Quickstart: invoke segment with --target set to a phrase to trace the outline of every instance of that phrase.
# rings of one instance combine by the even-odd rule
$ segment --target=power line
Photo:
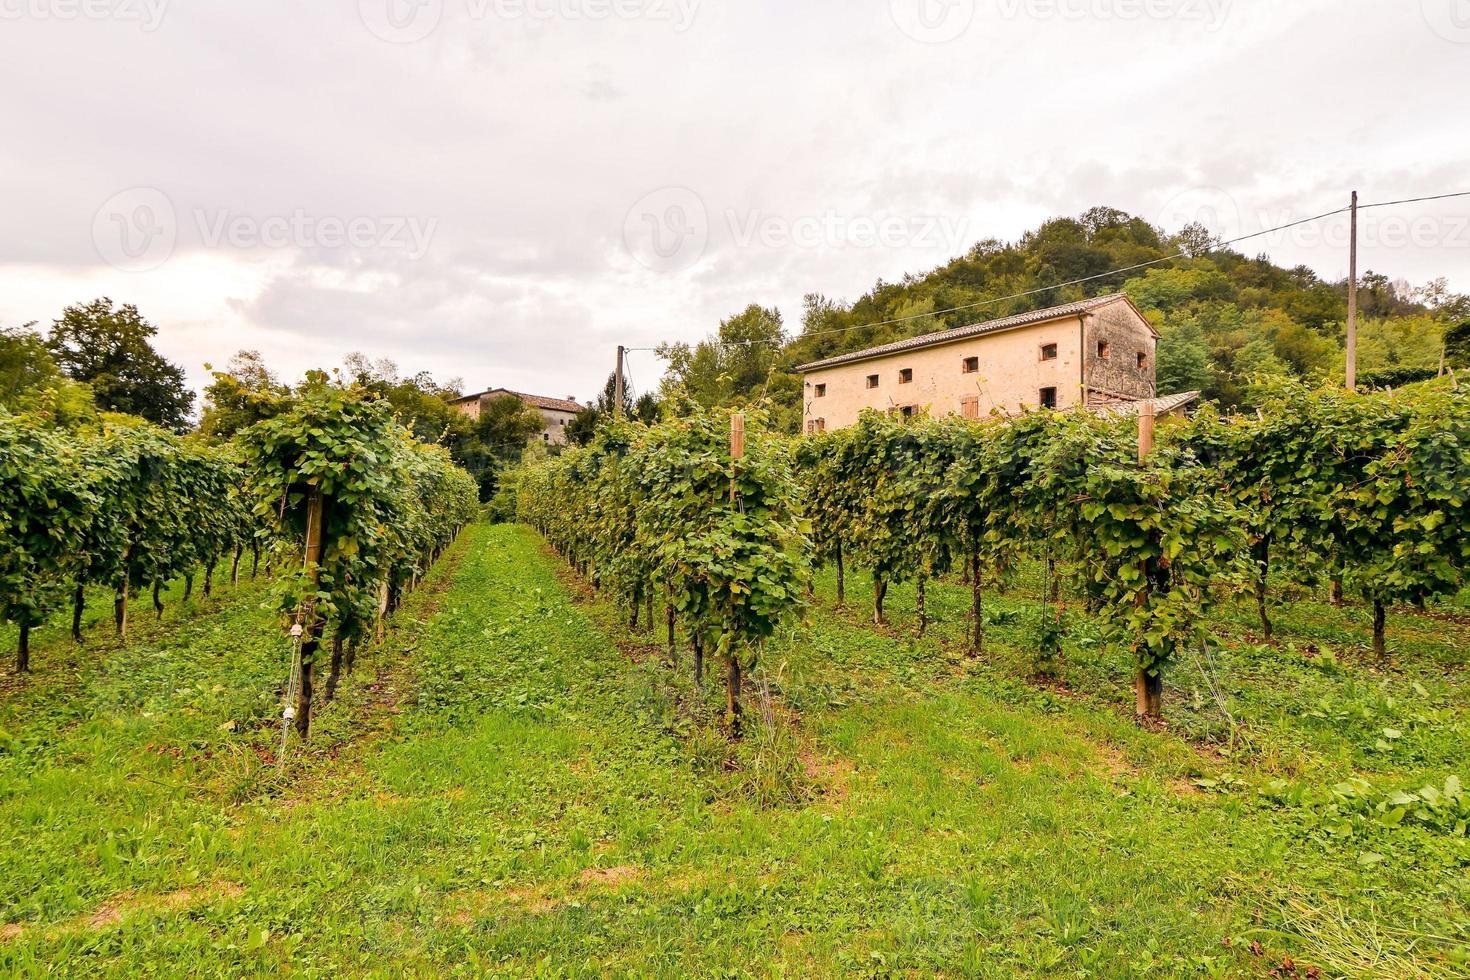
[[[1000,297],[914,315],[798,334],[793,340],[898,324],[999,304],[1094,281],[1179,259],[1192,257],[1188,252],[1180,251],[1172,254],[1110,271]],[[1239,237],[1212,243],[1212,249],[1219,249],[1352,211],[1351,205]],[[1470,191],[1445,194],[1360,205],[1358,210],[1463,197],[1470,197]],[[705,341],[718,346],[734,346],[779,342],[771,340],[752,339],[737,341]],[[658,348],[626,348],[638,351],[656,351]]]
[[[1470,191],[1465,192],[1457,192],[1431,196],[1368,204],[1359,204],[1359,210],[1403,204],[1435,201],[1470,196]]]

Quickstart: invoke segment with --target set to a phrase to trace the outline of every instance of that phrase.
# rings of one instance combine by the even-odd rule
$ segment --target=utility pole
[[[615,377],[614,414],[615,418],[621,417],[623,411],[624,397],[624,368],[625,348],[622,344],[617,347],[617,357]]]
[[[1346,343],[1346,386],[1349,391],[1356,391],[1357,360],[1356,356],[1358,305],[1358,286],[1357,263],[1358,237],[1358,192],[1352,192],[1350,244],[1350,266],[1348,292],[1348,313]]]

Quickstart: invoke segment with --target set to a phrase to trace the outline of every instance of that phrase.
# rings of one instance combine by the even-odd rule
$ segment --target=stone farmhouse
[[[539,437],[544,443],[558,445],[567,443],[566,427],[584,408],[573,398],[562,399],[528,394],[501,388],[462,397],[451,402],[453,406],[473,418],[478,419],[484,406],[495,398],[514,397],[539,411],[544,421],[544,427]]]
[[[798,366],[804,377],[804,429],[811,433],[853,425],[865,408],[907,417],[925,413],[939,418],[951,414],[973,419],[1040,408],[1068,409],[1082,407],[1101,412],[1134,412],[1143,401],[1152,401],[1159,415],[1177,411],[1197,398],[1199,391],[1156,399],[1155,371],[1158,333],[1126,295],[1120,293],[915,337]]]

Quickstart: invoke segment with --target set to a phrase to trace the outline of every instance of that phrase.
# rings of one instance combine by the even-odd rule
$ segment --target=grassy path
[[[403,612],[397,633],[324,716],[312,747],[280,778],[268,759],[283,650],[259,604],[244,599],[79,672],[70,689],[84,708],[58,722],[21,695],[0,700],[0,820],[0,972],[138,975],[663,975],[945,974],[987,976],[1263,975],[1293,943],[1276,935],[1297,902],[1358,886],[1367,898],[1347,911],[1347,928],[1385,942],[1381,973],[1451,974],[1378,926],[1463,896],[1411,869],[1360,868],[1354,854],[1321,852],[1239,794],[1200,794],[1188,780],[1223,766],[1176,738],[1142,732],[1106,707],[1033,689],[950,654],[942,643],[880,634],[823,607],[769,650],[763,675],[780,709],[793,711],[795,744],[751,745],[744,772],[725,772],[723,748],[676,706],[691,693],[598,603],[574,598],[534,534],[518,527],[471,527]],[[795,765],[810,802],[766,807],[747,789],[750,772]]]

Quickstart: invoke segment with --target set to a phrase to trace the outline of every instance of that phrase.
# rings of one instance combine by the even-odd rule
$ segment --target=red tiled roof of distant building
[[[572,413],[580,413],[585,408],[575,400],[536,395],[504,389],[493,389],[483,392],[464,396],[454,401],[458,403],[478,400],[487,396],[496,396],[515,397],[534,408]]]

